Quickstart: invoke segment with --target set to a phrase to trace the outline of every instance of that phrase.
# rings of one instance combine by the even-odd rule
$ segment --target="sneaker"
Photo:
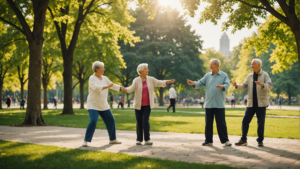
[[[232,144],[228,141],[224,144],[227,146],[231,146]]]
[[[263,145],[264,147],[263,142],[258,142],[258,146],[261,147],[263,147]]]
[[[167,108],[167,112],[169,112],[169,108]]]
[[[245,141],[241,140],[237,143],[234,144],[237,146],[247,146],[247,142]]]
[[[82,144],[82,147],[87,147],[87,142],[85,140]]]
[[[117,140],[113,140],[108,143],[110,144],[120,144],[123,143]]]
[[[205,142],[201,145],[204,146],[213,146],[213,143]]]
[[[142,145],[142,142],[140,141],[136,141],[136,145]]]
[[[145,140],[145,145],[152,145],[154,143],[150,140],[146,141]]]

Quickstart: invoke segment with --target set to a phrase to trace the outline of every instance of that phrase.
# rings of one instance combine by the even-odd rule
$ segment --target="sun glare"
[[[165,6],[173,6],[171,5],[175,3],[173,2],[177,0],[175,0],[161,0],[159,1],[160,5]]]

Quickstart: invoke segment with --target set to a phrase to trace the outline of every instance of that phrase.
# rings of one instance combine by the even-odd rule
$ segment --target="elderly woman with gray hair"
[[[137,66],[137,72],[140,76],[135,78],[131,86],[126,88],[122,88],[123,91],[130,93],[134,91],[135,91],[135,94],[134,101],[133,105],[135,109],[136,121],[136,126],[137,136],[136,143],[137,145],[141,145],[143,141],[144,140],[146,145],[151,145],[153,144],[150,139],[150,129],[149,118],[151,110],[154,106],[154,88],[157,87],[166,87],[167,84],[176,82],[174,81],[176,80],[157,80],[156,78],[149,76],[148,75],[149,70],[148,69],[148,64],[144,63],[141,64]],[[143,138],[144,135],[144,139]]]
[[[97,61],[93,63],[92,68],[95,73],[89,78],[89,94],[87,100],[87,108],[89,113],[90,119],[90,121],[87,127],[87,128],[84,141],[82,145],[83,146],[87,146],[87,142],[91,142],[97,124],[98,118],[98,116],[101,116],[106,126],[109,136],[110,141],[108,142],[111,144],[120,144],[122,143],[117,140],[116,139],[116,133],[115,120],[113,115],[110,109],[109,105],[107,101],[108,93],[108,89],[112,89],[118,91],[123,87],[120,86],[113,83],[105,76],[103,76],[105,70],[104,67],[104,63],[102,62]]]

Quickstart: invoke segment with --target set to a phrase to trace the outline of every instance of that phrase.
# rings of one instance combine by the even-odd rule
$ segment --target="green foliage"
[[[176,83],[186,84],[186,78],[196,79],[203,75],[203,62],[198,57],[200,53],[199,51],[202,47],[202,42],[199,36],[192,31],[190,25],[185,26],[186,21],[183,16],[179,16],[179,12],[172,9],[160,9],[153,20],[148,20],[149,15],[140,9],[132,12],[137,21],[131,24],[131,29],[136,31],[136,35],[140,37],[141,42],[136,44],[136,46],[131,49],[127,47],[121,48],[135,54],[141,58],[140,62],[145,62],[149,64],[149,74],[159,79],[173,78],[176,79]]]
[[[258,56],[265,52],[269,52],[268,49],[271,43],[275,45],[275,47],[272,52],[270,59],[271,62],[276,62],[272,66],[272,73],[282,72],[285,69],[291,69],[293,64],[298,60],[298,54],[296,40],[294,35],[290,27],[283,23],[274,16],[270,15],[267,19],[266,22],[261,25],[258,29],[258,34],[252,37],[247,43],[254,46]],[[282,13],[282,10],[278,10]]]

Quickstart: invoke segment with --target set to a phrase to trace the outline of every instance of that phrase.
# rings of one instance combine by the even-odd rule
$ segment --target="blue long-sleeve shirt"
[[[225,94],[228,89],[230,85],[228,75],[224,72],[219,70],[217,74],[215,76],[212,72],[208,73],[202,78],[197,82],[194,84],[197,84],[193,87],[196,89],[206,86],[206,95],[205,108],[225,108]],[[216,85],[220,85],[224,87],[224,89],[220,89],[216,87]]]

